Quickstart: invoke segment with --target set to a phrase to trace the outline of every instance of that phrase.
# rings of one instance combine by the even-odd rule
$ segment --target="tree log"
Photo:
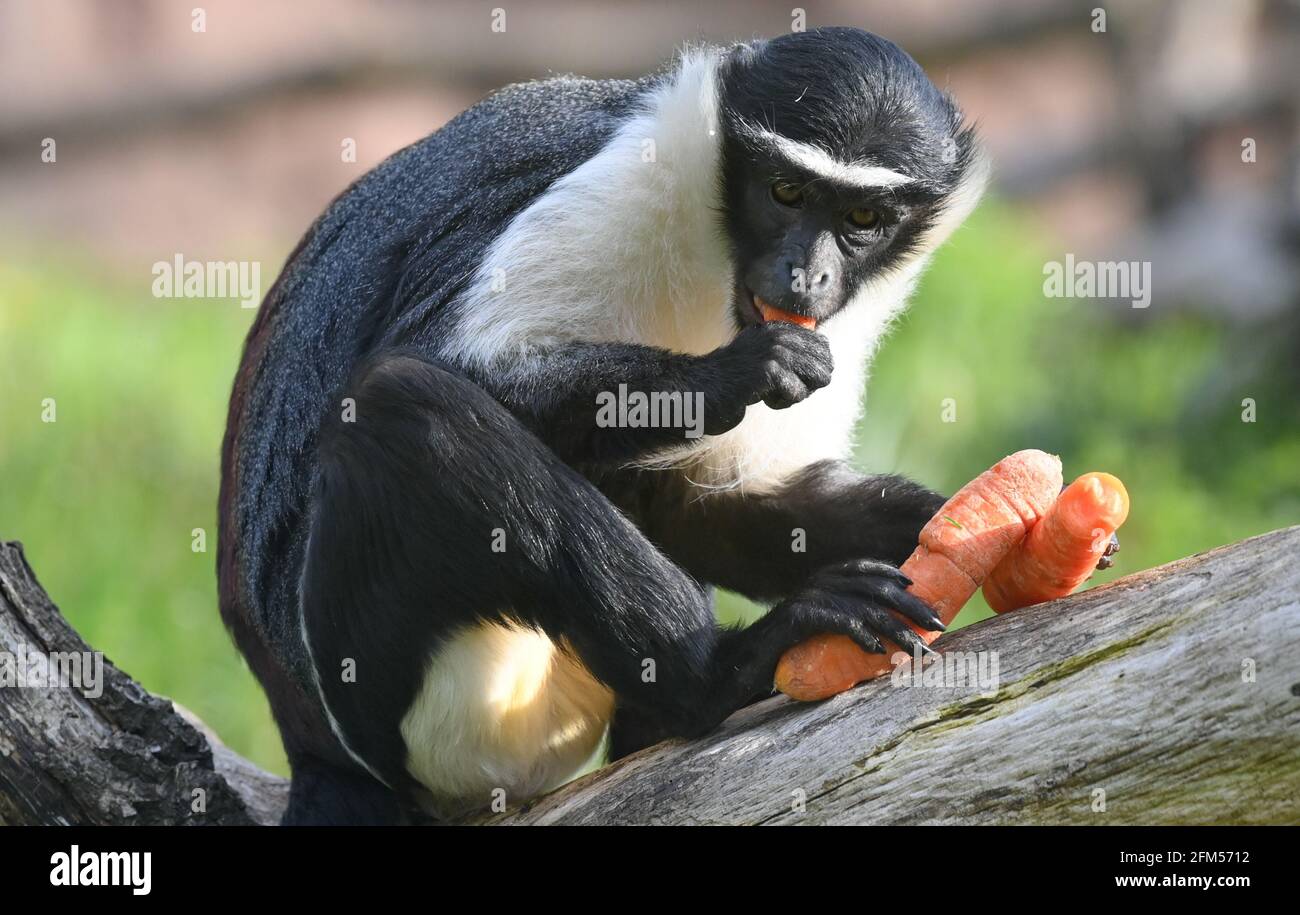
[[[998,684],[897,686],[885,677],[819,704],[800,704],[778,697],[745,709],[701,741],[669,741],[619,761],[525,806],[474,821],[491,824],[724,823],[728,824],[1065,823],[1103,824],[1300,823],[1300,527],[1291,527],[1143,572],[1083,593],[964,628],[935,643],[948,657],[982,657]],[[0,688],[0,823],[271,823],[284,807],[286,783],[241,759],[106,662],[102,697],[90,700],[74,689]],[[0,651],[88,651],[37,584],[17,544],[0,544]],[[202,791],[207,810],[194,812],[195,790]]]
[[[287,799],[287,782],[261,770],[191,724],[167,699],[152,695],[104,658],[99,695],[92,698],[76,687],[15,686],[2,679],[6,662],[14,671],[19,658],[48,657],[55,653],[82,655],[92,650],[69,625],[36,580],[18,543],[0,543],[0,685],[0,726],[0,824],[73,824],[142,825],[207,824],[240,825],[277,823]]]

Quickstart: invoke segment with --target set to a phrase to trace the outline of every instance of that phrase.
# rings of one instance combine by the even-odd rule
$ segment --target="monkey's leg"
[[[280,825],[394,825],[403,822],[405,817],[397,794],[364,772],[324,762],[313,757],[295,756],[290,759],[292,774],[289,801]]]
[[[485,803],[492,787],[505,787],[507,796],[543,789],[571,772],[552,771],[557,742],[590,733],[590,719],[569,714],[598,705],[572,671],[528,678],[511,661],[513,648],[485,642],[484,627],[507,626],[543,635],[560,650],[541,669],[556,672],[572,657],[659,733],[691,736],[707,730],[756,695],[770,690],[776,662],[787,647],[817,632],[843,632],[868,650],[880,650],[879,607],[868,600],[806,596],[785,602],[747,630],[720,629],[705,590],[663,554],[587,480],[566,465],[483,390],[456,373],[410,354],[392,353],[369,361],[340,397],[352,399],[356,415],[331,418],[322,433],[320,470],[302,590],[306,636],[328,710],[348,751],[389,785],[412,794],[416,782],[443,796],[460,795]],[[488,666],[505,657],[507,671]]]

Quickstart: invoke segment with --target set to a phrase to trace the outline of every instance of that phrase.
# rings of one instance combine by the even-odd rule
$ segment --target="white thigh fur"
[[[401,722],[409,773],[429,791],[433,811],[450,816],[466,806],[487,807],[495,789],[503,789],[510,804],[554,787],[576,773],[596,752],[613,710],[613,696],[571,653],[565,652],[540,632],[512,625],[486,623],[459,633],[431,659],[420,691]]]

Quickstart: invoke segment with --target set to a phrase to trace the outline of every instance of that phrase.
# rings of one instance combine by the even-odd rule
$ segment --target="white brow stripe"
[[[913,182],[914,178],[884,167],[841,162],[819,147],[797,141],[763,130],[759,138],[782,156],[801,168],[819,176],[841,184],[859,187],[890,188]]]

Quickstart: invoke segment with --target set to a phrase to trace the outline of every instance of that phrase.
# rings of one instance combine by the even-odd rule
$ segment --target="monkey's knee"
[[[358,364],[348,381],[338,393],[336,410],[326,415],[321,441],[329,443],[349,434],[370,435],[369,444],[389,444],[392,451],[409,447],[421,451],[429,443],[417,437],[422,431],[476,414],[504,414],[504,409],[484,391],[462,374],[421,354],[405,349],[393,349],[373,354]],[[406,433],[395,439],[375,440],[372,435],[381,431],[387,433]],[[498,417],[496,426],[505,421],[505,417]]]

